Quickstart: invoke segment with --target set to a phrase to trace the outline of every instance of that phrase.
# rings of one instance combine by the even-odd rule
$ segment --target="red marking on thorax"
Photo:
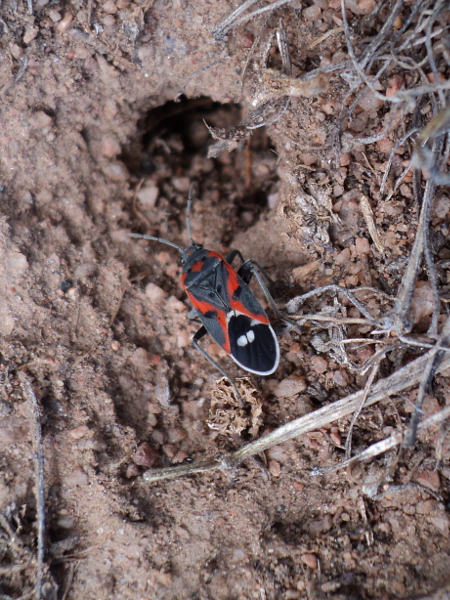
[[[196,272],[200,272],[202,269],[204,262],[204,260],[200,260],[202,261],[199,261],[192,266],[191,271]]]
[[[224,259],[224,257],[220,254],[213,251],[209,251],[208,253],[208,257],[213,257],[218,258],[222,261],[225,262]]]

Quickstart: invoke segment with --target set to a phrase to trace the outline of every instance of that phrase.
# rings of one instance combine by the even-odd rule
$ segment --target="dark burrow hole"
[[[174,204],[181,212],[186,205],[187,191],[186,180],[196,182],[196,194],[203,199],[210,197],[208,210],[218,210],[226,219],[227,225],[222,233],[221,242],[226,246],[234,232],[252,227],[268,203],[268,196],[275,192],[278,179],[276,171],[277,158],[268,135],[264,128],[254,130],[242,147],[230,152],[226,151],[216,159],[206,159],[208,148],[214,141],[205,123],[212,127],[228,130],[242,122],[241,108],[236,103],[221,104],[207,97],[191,99],[182,96],[180,102],[170,101],[147,112],[138,123],[136,137],[123,152],[121,159],[127,166],[131,174],[133,186],[144,185],[149,181],[158,188],[159,192],[154,206],[140,208],[141,212],[149,208],[145,216],[156,229],[150,233],[164,234],[152,218],[152,211],[166,211],[169,217],[176,215]],[[141,232],[149,233],[146,224],[141,222]],[[185,180],[181,185],[179,179]]]

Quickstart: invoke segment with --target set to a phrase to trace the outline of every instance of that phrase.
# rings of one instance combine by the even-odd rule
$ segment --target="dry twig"
[[[45,551],[44,541],[45,535],[45,500],[44,477],[44,458],[39,406],[32,386],[28,378],[23,372],[19,372],[19,376],[23,392],[25,397],[31,405],[33,419],[33,423],[35,454],[35,475],[36,497],[37,523],[37,573],[35,594],[36,600],[41,600],[43,596],[44,557]]]
[[[268,11],[272,11],[294,0],[276,0],[273,2],[268,4],[263,7],[243,16],[240,16],[243,12],[249,8],[259,0],[247,0],[227,17],[224,21],[214,28],[213,35],[216,40],[222,39],[226,34],[229,31],[233,28],[242,24]]]

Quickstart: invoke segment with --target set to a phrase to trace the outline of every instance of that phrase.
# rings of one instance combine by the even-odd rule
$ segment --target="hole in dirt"
[[[160,155],[166,155],[170,154],[175,161],[174,166],[178,169],[188,169],[192,158],[198,153],[206,154],[208,145],[212,140],[204,121],[213,126],[228,128],[237,125],[240,120],[240,109],[238,105],[232,104],[225,105],[218,103],[207,97],[188,99],[182,96],[179,102],[169,101],[165,104],[150,110],[137,124],[138,136],[131,148],[127,149],[121,157],[132,174],[140,177],[154,174],[160,165],[155,158]]]
[[[242,146],[231,152],[225,152],[215,159],[207,159],[208,148],[214,141],[205,123],[212,127],[229,130],[242,122],[241,108],[236,104],[220,104],[207,97],[192,99],[182,97],[180,102],[170,101],[151,110],[142,117],[137,126],[137,136],[123,152],[121,158],[131,173],[133,186],[138,189],[136,205],[130,209],[134,231],[156,234],[176,242],[185,226],[183,216],[190,183],[195,181],[194,212],[207,212],[207,218],[203,217],[201,232],[215,242],[227,246],[235,234],[254,225],[260,215],[268,207],[268,197],[275,192],[277,181],[277,158],[265,128],[254,130]]]

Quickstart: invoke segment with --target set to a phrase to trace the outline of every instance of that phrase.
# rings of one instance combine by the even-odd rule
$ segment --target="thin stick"
[[[258,0],[248,0],[232,13],[212,31],[215,40],[219,40],[231,29],[242,24],[255,17],[268,11],[272,11],[292,1],[293,0],[277,0],[265,6],[239,18],[236,18],[244,11]]]
[[[221,38],[233,25],[234,20],[243,12],[248,8],[257,2],[259,0],[248,0],[242,4],[217,26],[213,30],[213,34],[216,40],[217,39]]]
[[[330,470],[336,470],[344,468],[356,462],[366,461],[386,452],[401,444],[404,438],[403,431],[396,431],[387,438],[370,446],[365,450],[351,458],[345,460],[338,465],[330,468],[315,470],[315,473],[323,473]],[[417,433],[420,434],[444,421],[450,417],[450,405],[424,420],[418,427]]]
[[[44,457],[42,435],[40,420],[40,415],[38,402],[31,384],[27,377],[22,371],[18,373],[24,395],[31,405],[33,418],[35,454],[35,474],[37,522],[37,573],[35,593],[36,600],[40,600],[43,596],[42,591],[44,567],[44,558],[45,548],[44,544],[45,528],[45,501],[44,478]]]
[[[347,435],[345,446],[346,458],[350,459],[351,457],[353,428],[363,408],[367,398],[370,392],[371,387],[378,371],[383,356],[379,356],[378,360],[373,363],[369,376],[366,383],[364,387],[363,394],[360,402],[352,417]]]
[[[392,330],[404,332],[409,331],[411,327],[410,320],[410,308],[415,287],[415,284],[423,256],[425,240],[427,239],[427,235],[426,231],[429,223],[432,203],[436,186],[433,180],[429,179],[426,184],[425,190],[423,195],[422,206],[416,236],[406,270],[401,283],[393,311],[382,320],[383,324],[382,326],[383,330]],[[435,142],[433,149],[433,154],[437,156],[441,145],[439,142]]]
[[[380,195],[384,195],[384,188],[386,184],[390,169],[396,153],[400,146],[412,135],[413,135],[419,131],[419,128],[413,128],[404,134],[396,143],[392,150],[385,169],[385,173],[384,173],[380,188]],[[409,167],[408,169],[407,173],[409,171]]]
[[[369,200],[363,193],[360,198],[359,202],[361,209],[362,214],[366,223],[369,234],[376,248],[380,254],[384,254],[384,247],[379,234],[376,226],[374,220],[372,209],[370,205]]]
[[[428,390],[437,368],[447,348],[450,341],[450,316],[446,322],[439,338],[435,345],[427,354],[428,359],[420,382],[415,410],[410,420],[409,429],[404,442],[404,448],[411,449],[414,445],[416,440],[418,423],[422,412],[422,406],[425,395]]]
[[[377,321],[354,296],[354,293],[361,291],[370,291],[385,298],[393,300],[392,298],[380,291],[366,286],[349,290],[340,286],[331,284],[333,285],[324,286],[317,288],[300,296],[298,296],[292,299],[286,304],[286,308],[289,314],[295,314],[306,300],[310,297],[330,292],[337,294],[342,293],[361,313],[370,323],[375,324]]]

